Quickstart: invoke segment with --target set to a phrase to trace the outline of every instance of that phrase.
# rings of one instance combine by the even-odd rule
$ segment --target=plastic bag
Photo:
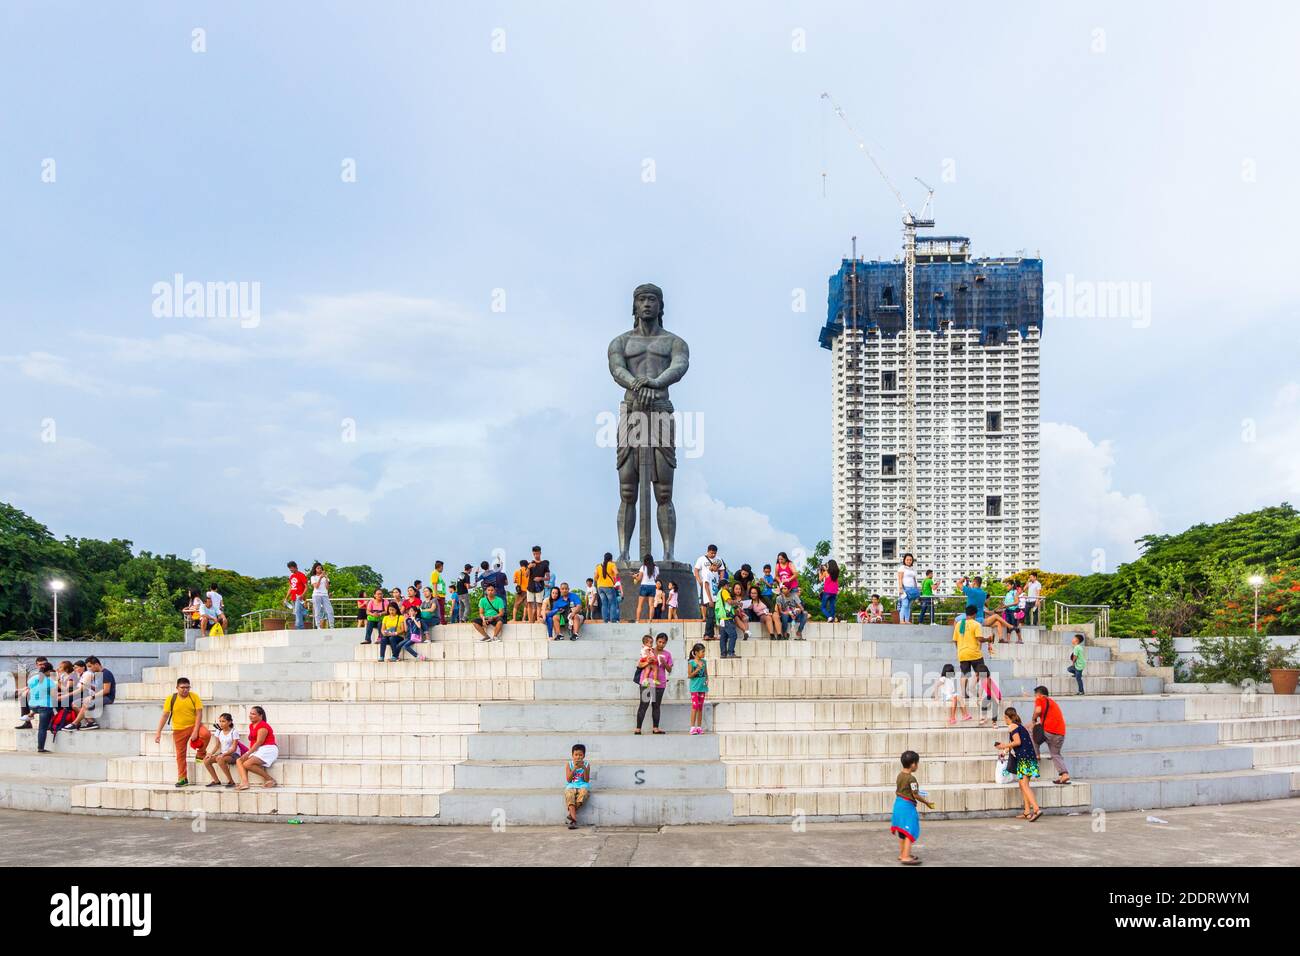
[[[1014,766],[1011,762],[1009,751],[1001,751],[995,764],[994,773],[994,783],[1000,785],[1016,783],[1016,778]]]

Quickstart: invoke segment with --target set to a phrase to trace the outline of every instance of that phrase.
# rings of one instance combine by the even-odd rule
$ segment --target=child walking
[[[1024,808],[1021,818],[1033,822],[1041,816],[1042,812],[1033,794],[1030,780],[1038,778],[1040,774],[1037,753],[1031,734],[1024,726],[1016,709],[1008,707],[1004,712],[1006,724],[1010,730],[1008,743],[995,742],[996,749],[1008,751],[1008,767],[1014,770],[1022,796]]]
[[[972,716],[966,706],[964,696],[958,693],[956,678],[956,670],[953,664],[949,663],[942,666],[940,677],[936,680],[932,696],[936,699],[940,699],[949,707],[948,725],[956,724],[956,714],[960,706],[963,721],[971,720]]]
[[[903,769],[896,780],[896,797],[891,818],[891,832],[899,836],[899,863],[906,865],[917,865],[923,861],[911,855],[912,845],[920,839],[920,818],[917,803],[923,803],[933,811],[934,805],[920,789],[915,774],[919,764],[919,756],[915,751],[909,750],[902,753],[900,760]]]
[[[708,681],[707,662],[705,658],[705,644],[697,643],[692,646],[688,667],[689,687],[691,698],[690,735],[704,734],[703,721],[704,705],[708,691]]]
[[[1071,664],[1066,671],[1074,676],[1077,684],[1078,694],[1085,695],[1083,675],[1086,665],[1086,649],[1084,645],[1084,635],[1076,634],[1072,637]]]
[[[565,801],[567,816],[567,827],[572,830],[577,828],[577,811],[589,799],[591,780],[591,768],[586,759],[586,749],[584,744],[574,744],[571,753],[571,758],[566,767]]]

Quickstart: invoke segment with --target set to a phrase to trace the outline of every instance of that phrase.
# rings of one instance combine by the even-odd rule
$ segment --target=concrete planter
[[[1287,695],[1294,694],[1300,681],[1300,669],[1285,668],[1283,669],[1270,669],[1270,679],[1274,693],[1280,695]]]
[[[263,631],[277,631],[284,630],[286,626],[286,619],[275,617],[263,617],[259,628]]]

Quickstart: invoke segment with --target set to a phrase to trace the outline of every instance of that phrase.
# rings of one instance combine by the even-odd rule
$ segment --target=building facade
[[[1019,257],[972,259],[966,237],[917,237],[915,278],[916,454],[916,542],[907,541],[906,378],[904,319],[905,264],[846,259],[831,278],[827,320],[819,343],[833,354],[833,555],[852,572],[857,585],[891,597],[896,591],[896,575],[904,552],[913,551],[919,570],[934,569],[942,594],[963,574],[1005,575],[1040,564],[1039,445],[1040,347],[1043,312],[1042,260]]]

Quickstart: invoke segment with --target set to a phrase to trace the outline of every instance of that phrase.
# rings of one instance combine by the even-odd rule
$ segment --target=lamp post
[[[58,642],[58,599],[59,593],[66,587],[65,582],[59,579],[52,579],[48,585],[53,594],[53,641]]]
[[[1263,583],[1263,578],[1259,575],[1254,575],[1249,578],[1248,582],[1252,587],[1254,591],[1254,631],[1258,636],[1258,622],[1259,596],[1261,587]]]

